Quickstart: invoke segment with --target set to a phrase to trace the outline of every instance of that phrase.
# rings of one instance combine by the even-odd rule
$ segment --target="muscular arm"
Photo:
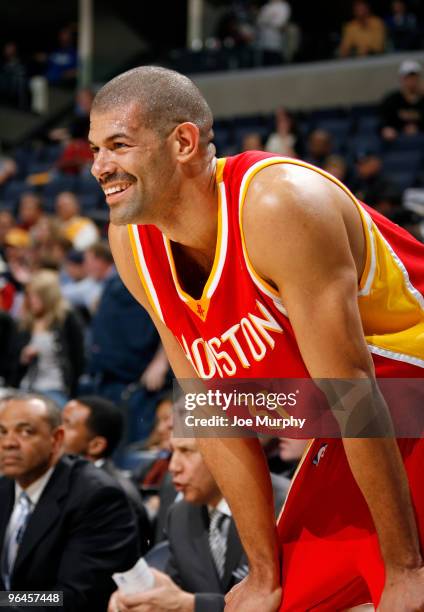
[[[273,510],[273,495],[269,473],[264,456],[259,443],[256,439],[238,439],[198,438],[197,442],[207,464],[232,510],[240,537],[250,564],[250,573],[259,586],[265,590],[272,591],[279,584],[279,568],[275,520]],[[172,368],[180,383],[184,386],[184,379],[192,379],[198,377],[184,354],[178,342],[152,311],[136,272],[126,227],[111,226],[109,236],[110,243],[117,268],[124,283],[137,300],[148,310],[158,330]]]
[[[244,213],[244,226],[248,251],[255,269],[278,288],[292,324],[301,353],[310,374],[315,378],[369,379],[374,377],[373,364],[365,341],[357,302],[358,280],[361,263],[356,251],[356,261],[352,254],[352,237],[348,234],[358,232],[356,213],[348,196],[338,187],[316,173],[305,168],[292,166],[286,169],[274,167],[264,170],[250,187]],[[417,532],[407,479],[396,441],[392,438],[370,439],[353,439],[345,438],[343,442],[347,457],[354,476],[367,502],[375,523],[387,571],[400,567],[411,568],[421,564]],[[369,402],[380,401],[371,396]],[[378,409],[384,412],[384,402]]]

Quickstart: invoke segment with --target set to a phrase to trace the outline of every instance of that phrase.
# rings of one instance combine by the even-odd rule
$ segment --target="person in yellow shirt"
[[[382,19],[372,14],[369,4],[364,0],[356,0],[353,4],[353,19],[345,25],[339,51],[340,57],[359,56],[365,56],[384,52],[386,35],[385,26]]]
[[[99,232],[94,222],[87,217],[80,216],[80,208],[78,200],[75,194],[71,192],[62,192],[57,196],[55,204],[56,214],[59,220],[61,232],[72,244],[75,249],[80,250],[84,250],[98,241],[99,237]]]

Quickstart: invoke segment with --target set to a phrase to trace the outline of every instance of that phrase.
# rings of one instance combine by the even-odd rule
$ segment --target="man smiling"
[[[110,241],[119,273],[128,288],[152,315],[177,378],[220,377],[351,379],[366,382],[379,377],[422,377],[424,362],[424,284],[418,263],[424,248],[404,232],[362,204],[337,180],[305,162],[252,151],[228,159],[216,160],[210,108],[191,80],[163,68],[141,67],[116,77],[98,92],[92,108],[90,137],[94,158],[92,172],[105,191],[111,219]],[[424,610],[424,572],[420,546],[424,529],[424,495],[418,481],[424,453],[420,440],[368,439],[316,440],[311,446],[291,490],[276,532],[274,521],[271,484],[258,440],[248,439],[199,439],[198,443],[207,464],[231,509],[250,565],[249,577],[227,597],[228,612],[322,609],[340,609],[372,600],[382,612]],[[387,414],[383,400],[372,383],[367,399],[368,415],[378,414],[384,430]],[[251,324],[261,318],[262,333]],[[408,457],[406,473],[401,457]]]

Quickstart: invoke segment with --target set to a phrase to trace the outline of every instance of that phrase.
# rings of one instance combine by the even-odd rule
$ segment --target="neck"
[[[32,472],[21,476],[22,477],[15,478],[20,487],[25,490],[45,474],[50,468],[56,464],[58,457],[56,457],[50,461],[50,462],[39,467]]]
[[[211,496],[212,497],[208,500],[207,505],[213,508],[216,508],[217,506],[223,498],[221,492],[218,490]]]
[[[217,222],[218,192],[216,182],[216,159],[214,158],[195,176],[186,176],[182,182],[178,195],[174,200],[160,221],[155,224],[170,240],[190,249],[207,253],[214,250],[216,244]]]

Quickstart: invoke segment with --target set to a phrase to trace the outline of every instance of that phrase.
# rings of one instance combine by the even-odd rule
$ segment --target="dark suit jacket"
[[[116,588],[111,578],[112,572],[128,570],[138,559],[137,535],[134,517],[122,489],[105,473],[83,459],[72,456],[64,456],[59,461],[30,518],[18,551],[11,583],[11,590],[62,590],[64,595],[63,612],[105,612],[110,595]],[[14,481],[6,478],[0,478],[0,544],[2,549],[6,530],[14,502]],[[5,589],[0,575],[0,591]],[[33,608],[39,611],[45,608]],[[52,609],[45,607],[46,612]]]
[[[224,608],[224,594],[228,592],[237,581],[234,573],[237,569],[247,572],[247,561],[232,519],[230,525],[227,543],[227,550],[224,576],[221,581],[215,568],[209,545],[208,533],[209,525],[209,515],[206,507],[188,503],[183,500],[173,505],[168,514],[167,532],[170,546],[170,558],[165,572],[184,590],[195,594],[195,612],[221,612]]]
[[[136,517],[139,541],[140,554],[144,555],[148,550],[151,545],[152,535],[152,526],[150,521],[140,493],[132,479],[126,476],[125,473],[117,468],[111,459],[106,459],[101,468],[116,480],[125,492]]]

